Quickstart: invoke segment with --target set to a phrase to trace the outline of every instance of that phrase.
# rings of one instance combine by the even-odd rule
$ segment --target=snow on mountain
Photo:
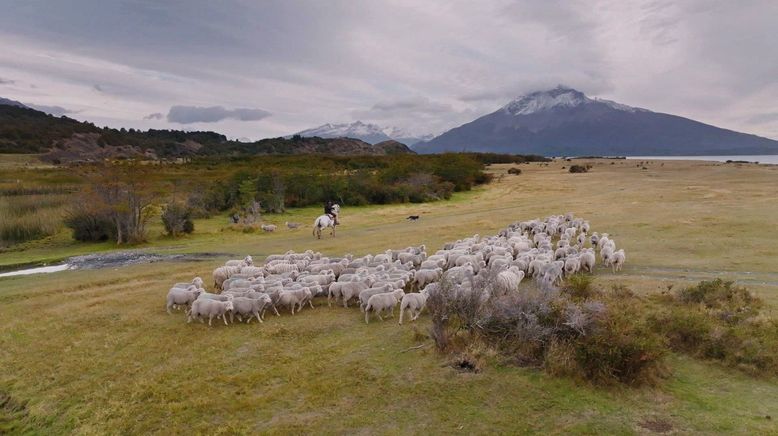
[[[316,136],[324,138],[329,138],[346,137],[359,139],[368,143],[374,144],[389,140],[394,140],[410,146],[420,141],[431,139],[434,135],[414,135],[398,127],[383,127],[370,123],[364,123],[360,121],[356,121],[352,123],[333,124],[329,123],[313,128],[304,130],[295,134],[305,137],[309,137]]]
[[[645,109],[636,108],[607,100],[594,98],[590,98],[581,92],[574,89],[560,85],[553,89],[542,91],[536,91],[520,97],[510,102],[502,108],[505,112],[514,115],[526,115],[553,110],[560,108],[570,108],[592,104],[602,104],[614,109],[628,112],[645,111]]]

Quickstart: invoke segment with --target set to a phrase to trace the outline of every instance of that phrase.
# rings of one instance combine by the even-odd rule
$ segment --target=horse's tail
[[[320,222],[320,218],[317,218],[314,223],[312,230],[312,235],[316,237],[316,233],[317,229],[321,227]]]

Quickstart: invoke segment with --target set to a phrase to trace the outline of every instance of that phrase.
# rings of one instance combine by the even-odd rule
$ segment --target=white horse
[[[328,227],[332,228],[331,229],[331,234],[334,238],[335,234],[335,220],[330,215],[325,214],[321,215],[315,220],[313,228],[313,235],[320,239],[322,230]],[[332,212],[336,219],[339,215],[340,207],[337,203],[332,206]]]

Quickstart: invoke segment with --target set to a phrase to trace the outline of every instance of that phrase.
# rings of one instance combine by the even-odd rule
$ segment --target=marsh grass
[[[62,227],[62,219],[65,213],[70,196],[66,194],[36,194],[34,195],[0,196],[0,248],[24,242],[43,238],[56,234]]]

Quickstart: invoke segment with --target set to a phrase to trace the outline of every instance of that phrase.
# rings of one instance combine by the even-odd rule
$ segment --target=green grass
[[[395,319],[365,325],[358,309],[316,307],[294,316],[271,317],[262,325],[217,326],[187,325],[181,312],[170,316],[164,313],[163,297],[171,283],[205,276],[224,258],[200,262],[167,263],[0,279],[0,390],[27,407],[22,412],[0,408],[0,428],[49,434],[90,433],[470,433],[635,434],[658,423],[680,433],[774,434],[778,407],[778,381],[773,377],[755,378],[718,364],[672,354],[667,364],[673,374],[654,388],[599,388],[492,359],[481,373],[461,373],[447,366],[447,358],[436,353],[431,345],[418,349],[413,325],[398,326]],[[388,248],[426,243],[431,249],[473,233],[492,234],[512,221],[571,211],[590,219],[594,230],[609,232],[628,254],[625,270],[617,275],[598,268],[594,286],[624,283],[639,294],[653,294],[715,276],[731,277],[755,290],[766,300],[770,317],[778,300],[773,251],[778,237],[768,232],[778,208],[774,201],[778,171],[768,166],[737,167],[695,163],[648,164],[645,172],[629,164],[596,163],[587,175],[561,172],[561,162],[547,166],[523,165],[521,177],[507,177],[447,202],[344,209],[337,237],[313,240],[309,229],[252,234],[224,231],[225,217],[197,220],[195,234],[176,240],[163,237],[159,223],[151,228],[147,249],[160,252],[210,252],[258,255],[311,248],[330,254],[378,252]],[[70,243],[62,232],[48,239],[24,245],[24,250],[0,253],[0,264],[28,262],[97,250],[116,249],[109,244],[87,245]],[[308,225],[320,211],[312,208],[266,218],[272,222],[297,221]],[[415,327],[425,334],[429,319],[424,313]],[[423,217],[414,224],[404,220],[411,213]],[[506,172],[509,164],[492,167],[497,175]]]

